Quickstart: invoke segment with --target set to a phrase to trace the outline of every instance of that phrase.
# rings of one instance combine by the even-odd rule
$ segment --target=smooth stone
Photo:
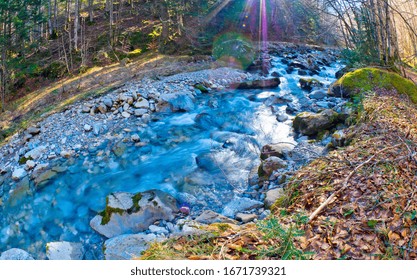
[[[25,131],[28,133],[32,135],[36,135],[40,133],[41,132],[40,128],[32,126],[30,127]]]
[[[166,235],[170,233],[169,232],[165,227],[162,227],[154,225],[150,225],[149,228],[150,232],[151,232],[155,234],[162,234]]]
[[[234,199],[230,202],[226,204],[222,212],[222,214],[228,217],[234,217],[237,213],[247,211],[258,208],[261,208],[264,204],[256,200],[249,199],[249,198],[242,197],[240,198],[236,198]]]
[[[103,104],[107,106],[105,107],[111,108],[113,105],[113,101],[109,98],[104,98],[103,100]]]
[[[90,132],[92,130],[92,126],[88,124],[86,124],[84,125],[84,129],[86,132]]]
[[[264,202],[265,207],[268,209],[270,209],[275,202],[284,195],[284,191],[283,188],[275,188],[277,189],[273,189],[266,192],[266,196]]]
[[[146,109],[137,109],[135,110],[134,111],[134,115],[138,117],[140,117],[146,114],[147,114],[148,110]]]
[[[34,260],[34,258],[27,252],[21,249],[15,248],[13,248],[3,252],[0,256],[0,260]]]
[[[130,113],[129,113],[125,111],[121,113],[122,117],[127,118],[129,118],[131,116]]]
[[[220,214],[215,212],[211,210],[206,210],[198,216],[195,220],[197,222],[204,224],[220,223],[224,223],[237,224],[237,221]]]
[[[316,90],[312,91],[309,95],[309,98],[318,100],[323,99],[327,96],[327,92],[323,90]]]
[[[133,207],[133,199],[132,201],[133,196],[131,193],[121,192],[116,192],[118,193],[113,193],[107,196],[107,206],[112,208],[124,210],[127,210]]]
[[[125,210],[118,208],[112,208],[107,204],[105,210],[90,221],[90,225],[94,230],[108,238],[111,238],[123,234],[139,233],[148,229],[150,225],[154,224],[158,220],[172,221],[178,211],[176,199],[170,195],[159,190],[151,190],[141,193],[135,194],[137,200],[130,209]],[[106,216],[106,220],[102,219]]]
[[[12,179],[16,181],[20,180],[21,179],[27,175],[27,173],[25,169],[23,168],[17,168],[13,171],[12,175]]]
[[[148,109],[150,106],[150,104],[148,100],[144,99],[142,99],[142,100],[135,103],[134,106],[135,108],[140,109]]]
[[[248,223],[258,218],[259,217],[255,214],[237,213],[235,219],[243,223]]]
[[[149,248],[150,244],[157,241],[161,241],[163,239],[157,238],[155,234],[148,234],[140,233],[138,234],[126,234],[117,236],[112,238],[105,241],[103,248],[104,256],[106,260],[129,260],[140,257],[142,252]]]
[[[49,260],[82,260],[84,255],[84,249],[81,243],[75,243],[63,241],[64,242],[51,242],[46,244],[46,254]]]
[[[35,148],[24,154],[25,158],[29,159],[30,157],[33,160],[39,159],[41,157],[46,153],[47,149],[47,147],[45,146],[39,146]]]
[[[134,142],[140,142],[140,138],[138,134],[134,134],[131,136],[131,140]]]

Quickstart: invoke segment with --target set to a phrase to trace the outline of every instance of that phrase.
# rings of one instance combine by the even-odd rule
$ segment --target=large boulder
[[[104,255],[106,260],[130,260],[136,257],[140,257],[142,252],[149,248],[150,244],[157,241],[162,241],[162,239],[157,237],[153,234],[145,234],[142,233],[138,234],[126,234],[117,236],[112,238],[105,241],[103,248]]]
[[[319,113],[304,112],[297,115],[293,122],[293,126],[296,131],[305,135],[314,136],[325,130],[331,129],[335,127],[339,123],[343,121],[340,115],[336,112],[330,109],[326,109]]]
[[[15,248],[13,248],[3,252],[0,256],[0,260],[34,260],[34,258],[27,252],[21,249]]]
[[[81,243],[75,243],[63,241],[64,242],[53,242],[47,243],[46,248],[46,254],[49,260],[82,260],[84,255],[84,249]]]
[[[279,78],[277,77],[274,78],[259,80],[244,81],[239,83],[231,84],[230,86],[231,88],[242,89],[260,89],[275,88],[279,86],[281,82]]]
[[[151,190],[144,192],[135,194],[125,193],[116,193],[110,194],[107,198],[106,208],[100,213],[93,218],[90,222],[90,226],[99,233],[109,238],[123,234],[127,234],[136,233],[147,230],[149,226],[159,220],[164,220],[169,221],[173,220],[178,210],[177,204],[175,198],[164,192],[157,190]]]

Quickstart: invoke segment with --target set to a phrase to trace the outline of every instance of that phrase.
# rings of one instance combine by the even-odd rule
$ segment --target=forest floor
[[[285,188],[286,195],[275,204],[273,214],[268,220],[240,227],[235,225],[215,224],[206,228],[209,234],[196,237],[183,237],[160,244],[154,244],[141,258],[146,259],[391,259],[417,259],[417,198],[416,191],[417,173],[417,122],[417,106],[404,95],[400,95],[393,91],[378,90],[375,94],[366,97],[358,109],[358,115],[355,124],[346,131],[348,146],[332,151],[326,156],[316,160],[296,173]],[[315,217],[311,216],[319,206],[323,208]]]
[[[27,128],[30,124],[58,111],[63,110],[66,106],[75,102],[89,97],[101,95],[117,88],[133,80],[139,80],[144,77],[158,77],[167,76],[183,72],[188,72],[195,71],[217,66],[209,61],[209,57],[201,56],[197,59],[187,56],[167,56],[154,53],[149,53],[142,56],[137,60],[126,64],[122,62],[102,67],[95,67],[91,69],[86,73],[75,77],[65,79],[51,84],[34,91],[15,101],[9,105],[9,110],[0,114],[0,129],[4,131],[5,136],[9,136],[20,130]]]

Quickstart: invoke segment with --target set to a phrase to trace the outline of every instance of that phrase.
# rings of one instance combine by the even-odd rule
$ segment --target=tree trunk
[[[78,50],[78,41],[79,21],[79,14],[80,6],[79,8],[80,2],[80,0],[75,0],[74,23],[74,49],[77,50]]]
[[[88,7],[89,19],[90,23],[92,23],[94,19],[93,9],[94,1],[94,0],[88,0]]]

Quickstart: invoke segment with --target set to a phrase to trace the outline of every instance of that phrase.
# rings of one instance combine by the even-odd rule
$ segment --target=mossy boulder
[[[376,89],[382,89],[395,90],[401,94],[407,94],[414,103],[417,103],[417,86],[411,81],[403,77],[396,73],[376,68],[363,68],[350,72],[344,75],[331,86],[328,93],[331,96],[349,98],[355,96],[353,95],[361,94],[368,91],[372,91]]]
[[[279,143],[275,144],[269,144],[262,147],[261,152],[261,159],[264,160],[269,157],[273,156],[278,157],[284,159],[289,156],[294,149],[295,145],[288,143]]]
[[[333,128],[338,124],[344,121],[342,117],[336,112],[330,109],[326,109],[319,113],[304,112],[297,115],[293,122],[293,126],[295,131],[302,134],[310,136],[315,136],[326,130],[329,130]]]
[[[316,79],[312,78],[301,78],[299,81],[299,82],[301,89],[308,91],[310,91],[314,88],[318,88],[323,86],[323,83],[322,83]]]
[[[157,190],[151,190],[145,192],[134,194],[120,192],[111,194],[107,197],[105,209],[97,215],[90,221],[90,225],[94,230],[108,238],[111,238],[123,234],[128,234],[137,233],[145,230],[156,221],[161,220],[170,221],[174,219],[175,215],[178,211],[177,204],[175,198],[164,192]]]

